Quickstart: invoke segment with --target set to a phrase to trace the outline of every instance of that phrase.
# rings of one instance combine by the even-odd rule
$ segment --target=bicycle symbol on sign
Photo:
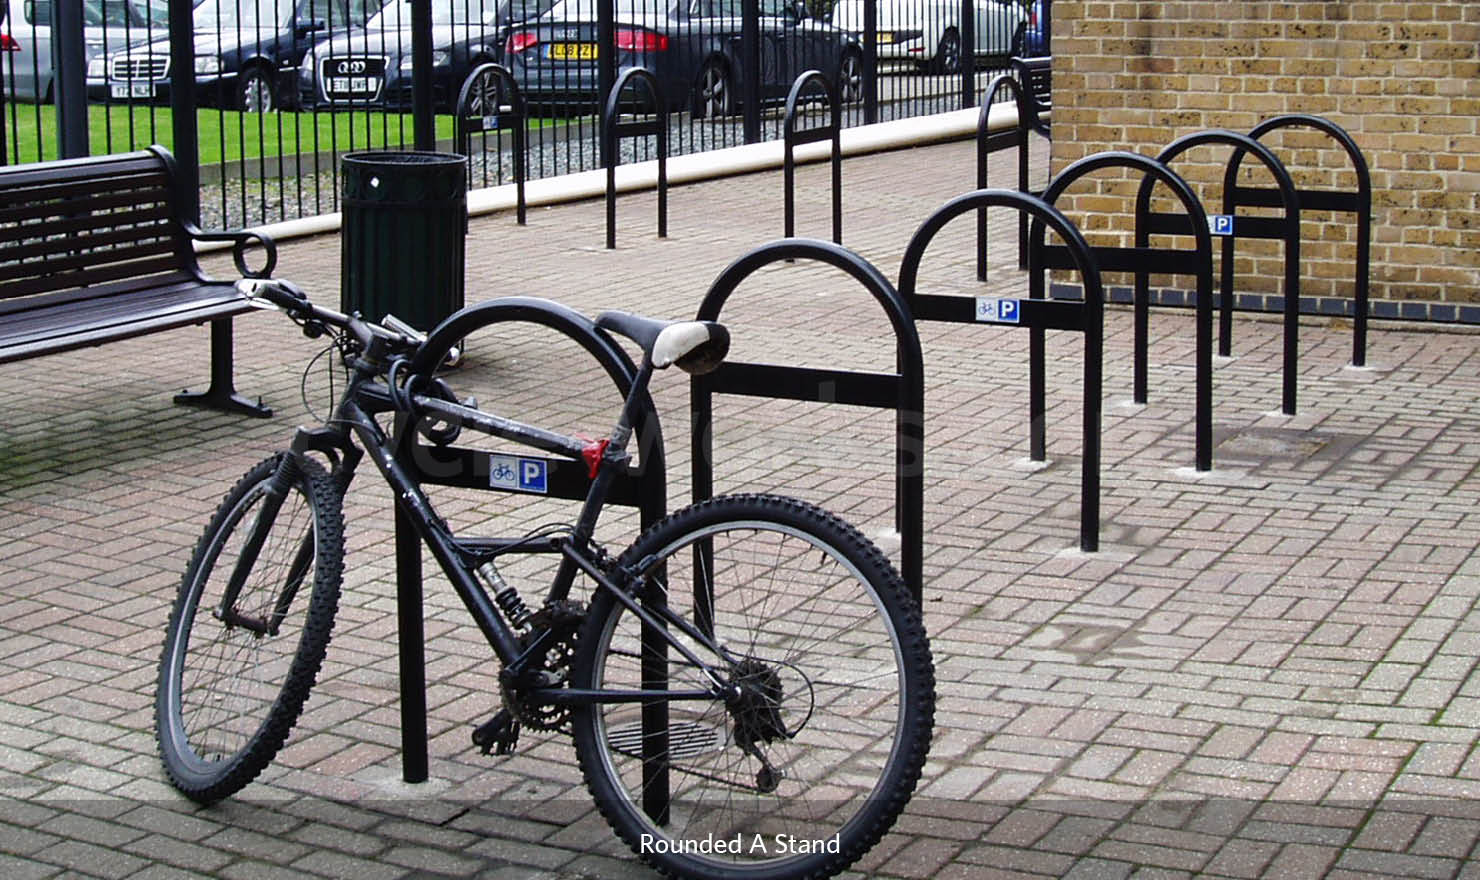
[[[512,466],[507,462],[501,461],[493,467],[490,476],[492,483],[512,482],[515,478],[515,472]]]

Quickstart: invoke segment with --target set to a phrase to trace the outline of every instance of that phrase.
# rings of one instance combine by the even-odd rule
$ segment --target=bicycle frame
[[[429,549],[503,666],[501,678],[517,682],[533,658],[540,657],[552,631],[536,631],[530,645],[524,646],[476,575],[477,567],[502,552],[555,552],[562,556],[546,602],[567,599],[577,573],[584,573],[601,589],[607,590],[651,631],[707,677],[713,686],[705,690],[531,688],[526,695],[546,704],[571,706],[604,703],[727,699],[737,690],[715,666],[706,662],[670,631],[675,629],[728,665],[736,660],[700,630],[667,609],[667,603],[650,594],[640,602],[629,587],[635,574],[620,570],[609,576],[600,551],[593,552],[592,535],[615,476],[631,462],[626,448],[632,434],[632,416],[652,377],[652,363],[644,357],[625,399],[616,425],[606,441],[595,444],[427,395],[409,394],[412,409],[437,422],[473,430],[578,461],[594,461],[594,475],[571,534],[537,538],[456,538],[400,456],[410,444],[417,414],[399,406],[390,384],[379,380],[385,369],[372,353],[347,357],[352,376],[330,420],[323,428],[299,428],[290,450],[293,457],[316,451],[330,457],[340,490],[347,490],[361,456],[367,451],[423,544]],[[398,423],[392,436],[387,434],[374,417],[395,412]]]

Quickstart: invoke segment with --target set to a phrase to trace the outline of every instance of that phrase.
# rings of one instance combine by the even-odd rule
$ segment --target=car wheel
[[[944,74],[955,74],[961,71],[962,46],[958,30],[950,28],[943,33],[931,64],[932,69],[935,73]]]
[[[244,111],[264,113],[272,111],[276,106],[275,94],[270,77],[261,69],[252,69],[243,73],[239,79],[237,95],[239,108]]]
[[[483,116],[495,114],[503,101],[502,82],[499,76],[491,69],[479,74],[473,82],[468,94],[466,112],[473,116]],[[475,69],[486,63],[481,61],[474,64]]]
[[[696,82],[693,101],[693,117],[698,118],[719,118],[733,115],[735,111],[735,104],[732,86],[732,78],[728,66],[721,61],[713,59],[705,63]]]
[[[864,72],[863,60],[861,54],[855,51],[848,51],[841,58],[838,75],[838,92],[840,101],[844,104],[858,103],[863,100]]]

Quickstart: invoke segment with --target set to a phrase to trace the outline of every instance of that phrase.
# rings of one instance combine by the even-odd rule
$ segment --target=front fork
[[[286,499],[300,479],[305,453],[316,450],[327,456],[333,465],[332,476],[336,491],[343,494],[353,477],[355,468],[362,454],[342,433],[327,429],[299,428],[291,448],[280,456],[277,469],[268,481],[251,527],[228,581],[221,601],[213,615],[229,627],[241,627],[257,636],[276,635],[313,563],[316,532],[312,527],[300,540],[270,615],[265,618],[244,613],[236,606],[241,592],[258,560],[267,537]]]

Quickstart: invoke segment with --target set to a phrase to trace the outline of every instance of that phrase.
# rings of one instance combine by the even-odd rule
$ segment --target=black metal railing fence
[[[0,0],[0,164],[15,164],[164,144],[197,171],[202,221],[210,226],[253,226],[338,211],[339,157],[349,151],[454,148],[456,101],[470,71],[491,61],[508,67],[527,104],[526,175],[529,180],[603,166],[598,108],[619,71],[637,65],[653,73],[669,111],[668,150],[673,156],[782,137],[782,109],[795,78],[814,68],[838,85],[844,126],[934,114],[976,104],[990,76],[1006,68],[1008,56],[1024,52],[1048,0],[388,0],[183,0],[81,0],[81,22],[66,0]],[[496,186],[514,180],[513,132],[493,125],[468,139],[472,187]],[[625,141],[621,162],[653,158],[655,138]],[[474,90],[472,113],[495,113],[502,95]]]

